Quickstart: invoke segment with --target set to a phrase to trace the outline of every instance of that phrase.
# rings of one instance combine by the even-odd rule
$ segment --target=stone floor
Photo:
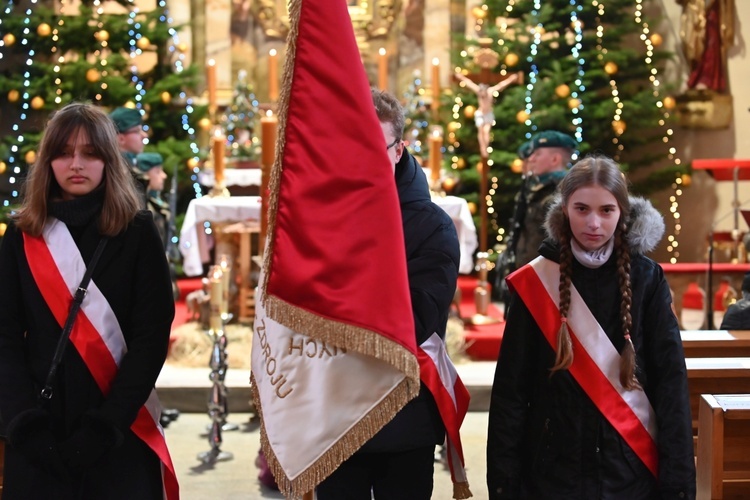
[[[283,499],[284,495],[261,486],[257,478],[257,470],[254,463],[259,447],[259,431],[257,422],[251,422],[249,413],[230,414],[227,422],[238,425],[238,430],[223,432],[221,450],[232,454],[232,459],[206,464],[198,459],[198,455],[210,449],[207,434],[209,419],[205,413],[184,413],[165,430],[169,448],[176,468],[182,500],[244,500]],[[487,412],[469,412],[462,428],[462,437],[469,480],[475,500],[488,499],[485,483],[485,450],[487,423]],[[436,463],[433,500],[449,500],[453,497],[449,472],[440,463]]]

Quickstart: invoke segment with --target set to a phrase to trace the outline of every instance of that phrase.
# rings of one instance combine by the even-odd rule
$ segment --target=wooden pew
[[[702,500],[750,498],[750,394],[716,395],[705,394],[700,397],[697,462],[697,499]]]
[[[687,373],[694,432],[698,427],[698,418],[699,402],[702,394],[750,394],[750,357],[742,357],[738,358],[686,358]]]
[[[683,330],[681,334],[686,358],[715,357],[750,357],[750,330],[735,330],[731,331],[723,330]]]

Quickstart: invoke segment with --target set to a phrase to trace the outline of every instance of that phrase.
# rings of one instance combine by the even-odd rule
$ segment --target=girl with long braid
[[[540,248],[540,256],[507,278],[512,295],[506,314],[506,325],[492,391],[487,450],[487,479],[490,499],[695,499],[695,475],[692,429],[685,364],[678,323],[671,308],[671,294],[660,265],[643,255],[655,248],[664,231],[663,219],[647,200],[629,196],[626,179],[615,162],[605,157],[586,157],[573,166],[559,186],[558,197],[548,213],[545,225],[548,236]]]

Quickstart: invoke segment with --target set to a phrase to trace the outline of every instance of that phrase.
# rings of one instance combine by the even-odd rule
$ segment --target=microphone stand
[[[714,240],[714,229],[712,226],[709,236],[708,260],[707,277],[707,288],[706,286],[707,294],[707,330],[714,330],[715,328],[713,317],[713,274]]]

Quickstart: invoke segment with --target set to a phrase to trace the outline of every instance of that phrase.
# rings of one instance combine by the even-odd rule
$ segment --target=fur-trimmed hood
[[[665,224],[662,216],[647,199],[631,196],[630,201],[631,208],[628,222],[627,241],[632,252],[640,254],[646,254],[654,250],[663,236],[665,229]],[[548,211],[545,222],[545,229],[549,238],[556,242],[560,241],[564,229],[567,222],[563,213],[561,196],[557,194]]]

